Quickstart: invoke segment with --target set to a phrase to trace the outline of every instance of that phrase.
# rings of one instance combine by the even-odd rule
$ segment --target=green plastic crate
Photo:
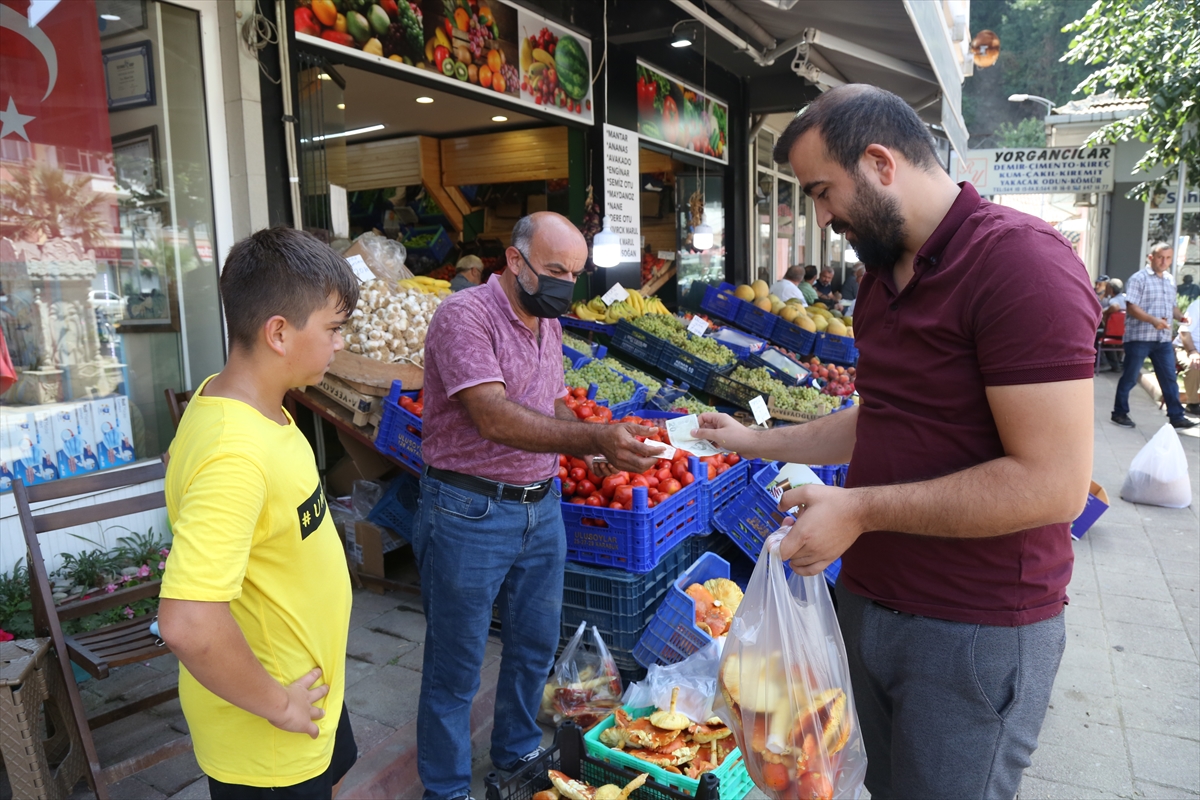
[[[623,751],[610,748],[599,740],[600,733],[616,724],[611,714],[584,735],[585,748],[590,757],[640,772],[648,772],[653,780],[694,797],[699,787],[699,780],[671,773],[657,766],[630,755]],[[735,747],[720,766],[711,773],[720,780],[719,789],[721,800],[742,800],[754,786],[745,766],[740,750]],[[636,709],[626,707],[626,711],[635,719],[650,715],[657,709],[653,705]]]

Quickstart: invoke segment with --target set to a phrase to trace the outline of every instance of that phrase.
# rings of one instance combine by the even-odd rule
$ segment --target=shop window
[[[141,25],[105,32],[96,22],[107,1],[55,4],[38,24],[57,54],[57,78],[48,91],[43,53],[4,30],[0,87],[25,120],[18,133],[7,122],[0,144],[0,336],[14,368],[0,401],[0,489],[10,488],[13,477],[39,483],[160,455],[174,436],[163,389],[190,389],[224,364],[224,347],[217,289],[213,211],[198,13],[166,3],[145,2]]]
[[[775,180],[773,174],[759,170],[756,187],[755,224],[755,262],[756,270],[751,278],[771,281],[773,274],[774,228],[773,214],[775,201]]]
[[[685,296],[692,281],[697,280],[707,283],[713,283],[725,280],[725,212],[723,204],[724,177],[710,169],[702,170],[693,167],[676,175],[678,197],[676,218],[679,238],[679,261],[677,276],[680,297]],[[703,200],[703,221],[713,228],[713,245],[705,251],[697,251],[691,246],[690,231],[698,221],[693,206],[694,200]]]

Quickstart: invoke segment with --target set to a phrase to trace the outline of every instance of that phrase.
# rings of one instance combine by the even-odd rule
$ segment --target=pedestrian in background
[[[818,301],[817,292],[813,285],[817,278],[818,272],[816,265],[809,265],[805,266],[803,280],[799,283],[799,288],[807,305],[811,305]]]
[[[1200,285],[1195,284],[1192,275],[1189,274],[1184,276],[1180,285],[1177,290],[1178,295],[1186,299],[1190,302],[1200,298]]]
[[[483,271],[483,261],[476,255],[466,255],[459,259],[456,265],[456,276],[452,279],[450,288],[453,293],[481,283]]]
[[[785,303],[793,299],[799,299],[804,307],[808,304],[799,286],[804,277],[804,268],[797,265],[788,268],[783,277],[770,286],[770,293],[776,295],[780,301]]]
[[[1185,313],[1188,323],[1182,326],[1175,341],[1177,362],[1184,365],[1184,405],[1186,412],[1195,415],[1200,415],[1200,349],[1200,299],[1193,299]]]
[[[1144,360],[1150,359],[1163,396],[1170,424],[1177,429],[1193,428],[1197,423],[1187,419],[1179,395],[1171,333],[1172,319],[1182,322],[1183,316],[1176,305],[1176,288],[1169,270],[1173,260],[1173,248],[1168,243],[1158,242],[1152,245],[1148,257],[1148,268],[1138,272],[1130,278],[1126,293],[1126,323],[1123,343],[1124,353],[1124,369],[1117,387],[1111,421],[1119,426],[1133,428],[1135,424],[1129,416],[1129,393],[1138,382]]]

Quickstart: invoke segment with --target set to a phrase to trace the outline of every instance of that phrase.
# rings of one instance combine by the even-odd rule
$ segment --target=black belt
[[[514,501],[524,503],[532,503],[541,501],[550,489],[553,478],[534,484],[523,486],[513,485],[437,468],[427,465],[425,469],[426,474],[435,479],[453,486],[482,495],[506,501]]]

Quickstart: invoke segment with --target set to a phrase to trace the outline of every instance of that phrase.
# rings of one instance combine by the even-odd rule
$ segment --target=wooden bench
[[[166,398],[168,410],[172,420],[174,429],[178,429],[183,414],[193,394],[193,390],[188,390],[177,392],[171,388],[167,388],[163,390]]]

